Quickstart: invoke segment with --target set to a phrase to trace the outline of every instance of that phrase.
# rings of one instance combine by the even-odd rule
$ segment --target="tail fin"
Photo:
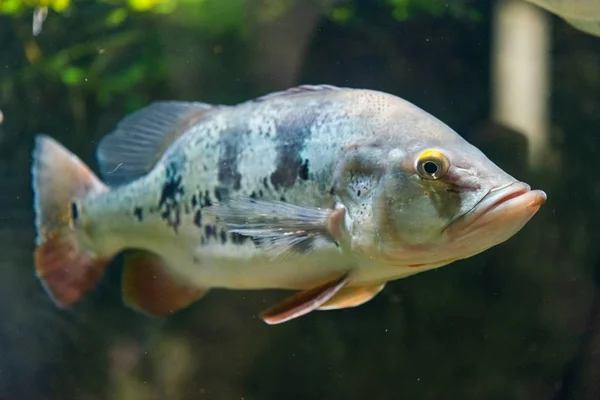
[[[82,161],[52,138],[44,135],[38,135],[34,144],[32,172],[37,238],[35,254],[35,262],[36,272],[46,290],[57,305],[61,307],[68,307],[79,301],[101,276],[110,258],[99,257],[86,247],[77,226],[79,216],[77,200],[89,194],[107,192],[107,188]]]

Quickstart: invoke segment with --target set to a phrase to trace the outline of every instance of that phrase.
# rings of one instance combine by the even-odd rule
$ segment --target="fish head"
[[[344,224],[349,236],[353,251],[392,265],[441,265],[477,254],[508,239],[519,231],[533,216],[547,199],[545,193],[517,180],[497,166],[479,150],[456,134],[449,135],[443,140],[419,140],[397,143],[390,142],[353,147],[347,150],[336,171],[334,189],[339,201],[346,208]]]

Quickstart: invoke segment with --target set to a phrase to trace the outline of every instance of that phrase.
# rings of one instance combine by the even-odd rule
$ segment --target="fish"
[[[60,143],[44,133],[36,135],[33,153],[32,174],[36,231],[35,273],[58,308],[73,308],[101,279],[107,266],[118,253],[123,255],[122,298],[125,305],[151,317],[169,316],[203,298],[211,290],[292,290],[290,296],[260,312],[261,319],[269,325],[284,323],[314,311],[351,308],[366,303],[383,291],[387,283],[476,255],[513,237],[537,212],[546,201],[546,194],[510,176],[443,122],[405,99],[381,91],[325,85],[301,85],[232,105],[177,101],[157,101],[125,117],[97,144],[98,175]]]
[[[525,0],[558,16],[575,28],[590,35],[600,37],[600,3],[596,0]]]

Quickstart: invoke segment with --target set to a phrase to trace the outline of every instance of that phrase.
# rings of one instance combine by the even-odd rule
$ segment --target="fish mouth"
[[[468,212],[454,222],[450,227],[452,232],[455,233],[468,229],[473,230],[484,225],[503,225],[518,230],[532,217],[547,200],[546,193],[541,190],[532,190],[528,184],[518,181],[492,190]]]

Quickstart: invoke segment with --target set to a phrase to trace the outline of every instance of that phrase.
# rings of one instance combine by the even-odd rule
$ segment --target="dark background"
[[[287,399],[600,399],[600,312],[599,285],[600,233],[600,39],[580,32],[552,16],[550,145],[552,150],[535,171],[526,164],[526,142],[521,134],[491,123],[490,57],[492,1],[340,0],[296,0],[54,1],[40,36],[32,36],[32,1],[0,0],[0,190],[0,399]],[[98,140],[125,115],[156,100],[173,99],[232,104],[301,83],[362,87],[387,91],[411,101],[446,122],[512,174],[548,192],[548,202],[520,234],[476,257],[390,284],[373,301],[354,309],[315,313],[279,326],[267,326],[255,315],[285,294],[273,291],[215,291],[193,306],[168,319],[149,319],[125,308],[120,301],[120,266],[117,259],[99,286],[73,311],[57,311],[34,276],[32,253],[34,241],[30,164],[34,133],[49,133],[95,168],[94,150]]]

